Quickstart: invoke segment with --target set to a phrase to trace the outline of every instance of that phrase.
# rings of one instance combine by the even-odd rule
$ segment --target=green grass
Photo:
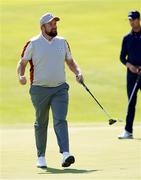
[[[1,156],[0,161],[0,180],[6,179],[21,180],[42,180],[46,179],[53,180],[59,179],[60,180],[95,180],[138,180],[141,178],[141,174],[140,170],[141,166],[141,151],[140,134],[141,126],[135,126],[135,131],[134,135],[135,139],[131,140],[118,140],[117,136],[121,131],[121,127],[117,126],[112,128],[109,128],[105,126],[101,126],[94,124],[87,126],[87,124],[80,124],[76,128],[76,123],[74,128],[73,124],[70,129],[70,134],[71,152],[75,155],[76,159],[76,163],[67,169],[61,168],[61,162],[62,156],[59,154],[55,136],[52,128],[49,129],[48,136],[48,146],[46,156],[48,166],[48,170],[41,170],[36,168],[36,155],[33,130],[30,125],[30,127],[17,126],[13,128],[7,128],[0,129],[0,135],[3,141],[0,141],[0,152]]]
[[[48,11],[52,12],[60,17],[61,20],[58,24],[59,35],[64,36],[69,41],[73,55],[83,71],[86,83],[95,94],[100,101],[113,116],[121,118],[125,118],[125,114],[127,102],[126,93],[126,87],[125,80],[126,70],[119,60],[119,55],[122,37],[130,30],[127,18],[128,11],[132,9],[137,9],[141,11],[141,0],[83,0],[79,1],[77,0],[71,1],[47,0],[1,0],[1,15],[0,62],[1,81],[0,90],[0,111],[1,123],[11,124],[15,123],[34,122],[34,111],[28,93],[29,85],[23,87],[18,84],[16,73],[16,66],[20,56],[24,44],[33,36],[39,34],[39,19],[41,15]],[[73,122],[80,121],[105,121],[105,116],[81,86],[75,82],[74,75],[67,69],[67,80],[70,85],[70,103],[69,107],[68,120]],[[139,94],[136,117],[137,121],[141,120],[141,114],[140,116],[141,107],[140,94]],[[26,73],[28,76],[28,71]]]

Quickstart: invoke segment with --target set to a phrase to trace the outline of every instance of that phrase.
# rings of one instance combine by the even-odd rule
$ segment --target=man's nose
[[[55,25],[52,27],[55,29],[58,27]]]
[[[57,30],[57,28],[56,27],[52,27],[52,30]]]

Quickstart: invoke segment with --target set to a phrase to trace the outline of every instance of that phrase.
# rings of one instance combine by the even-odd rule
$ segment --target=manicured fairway
[[[50,128],[48,133],[49,135],[48,147],[46,155],[47,162],[49,168],[46,170],[41,170],[35,167],[36,159],[36,154],[34,144],[34,135],[33,131],[32,126],[28,126],[22,127],[18,126],[14,128],[3,127],[0,131],[1,142],[0,147],[0,154],[2,155],[0,161],[0,168],[1,170],[0,179],[27,180],[37,179],[58,180],[56,179],[65,180],[73,180],[71,179],[80,180],[84,179],[87,180],[139,180],[141,177],[141,127],[139,124],[135,126],[135,139],[131,140],[118,140],[117,136],[121,131],[121,126],[117,126],[109,127],[109,126],[93,124],[89,126],[85,124],[72,125],[70,129],[70,134],[71,150],[76,158],[76,163],[69,168],[65,170],[61,168],[60,163],[60,156],[56,142],[55,136],[52,128]]]
[[[111,127],[104,121],[107,119],[101,110],[83,88],[83,87],[76,82],[73,74],[66,67],[67,81],[70,85],[69,96],[70,94],[69,105],[68,120],[71,124],[70,133],[71,150],[76,158],[76,163],[68,169],[62,169],[60,165],[61,156],[58,152],[58,148],[53,130],[49,129],[49,136],[48,147],[46,156],[48,165],[47,171],[35,168],[36,160],[36,156],[33,126],[34,118],[34,110],[32,106],[28,92],[30,87],[29,83],[24,87],[19,85],[16,73],[16,66],[20,56],[23,47],[28,40],[40,32],[39,25],[39,20],[41,15],[49,11],[60,17],[61,21],[58,24],[58,34],[66,38],[69,42],[74,59],[77,61],[83,72],[86,84],[112,116],[116,118],[121,118],[125,121],[127,101],[126,92],[126,68],[120,63],[119,58],[122,38],[130,29],[127,17],[128,11],[135,9],[141,11],[141,0],[0,0],[0,18],[1,22],[0,33],[0,180],[19,180],[23,179],[28,180],[44,179],[49,180],[110,180],[141,180],[141,93],[138,94],[138,101],[136,110],[134,140],[118,140],[117,135],[122,131],[124,124],[118,123]],[[29,77],[29,68],[26,72],[27,77]]]
[[[16,74],[16,65],[19,60],[22,49],[26,42],[33,36],[37,35],[40,31],[39,22],[41,15],[49,11],[59,16],[61,20],[58,24],[58,34],[66,38],[70,45],[73,56],[76,60],[81,68],[84,75],[86,84],[111,114],[116,117],[125,119],[125,114],[127,102],[126,91],[126,68],[119,62],[119,55],[123,36],[130,31],[130,28],[127,17],[128,12],[132,9],[137,9],[141,12],[141,0],[0,0],[1,12],[1,33],[0,44],[1,48],[0,55],[0,96],[0,117],[1,115],[0,123],[7,124],[32,122],[34,117],[33,109],[28,94],[29,85],[23,87],[19,85]],[[67,77],[67,81],[70,85],[70,104],[69,108],[68,119],[73,122],[98,121],[105,121],[105,117],[97,106],[93,102],[80,85],[76,83],[74,75],[66,67]],[[139,99],[137,107],[136,121],[141,121],[141,100],[141,93],[139,93]],[[29,73],[27,69],[27,78]]]

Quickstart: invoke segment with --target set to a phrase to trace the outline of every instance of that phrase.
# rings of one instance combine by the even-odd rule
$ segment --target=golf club
[[[127,113],[128,111],[128,109],[133,97],[138,84],[138,83],[141,78],[141,70],[138,74],[135,84],[129,99],[127,109]]]
[[[105,114],[109,119],[109,125],[111,125],[117,122],[118,121],[122,122],[120,121],[122,120],[118,120],[111,118],[111,116],[109,114],[99,102],[96,98],[91,92],[82,80],[80,82],[86,90],[93,98],[95,101],[103,111]]]

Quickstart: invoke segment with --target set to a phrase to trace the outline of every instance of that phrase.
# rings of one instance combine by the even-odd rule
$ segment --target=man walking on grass
[[[63,156],[62,167],[67,167],[75,162],[75,158],[70,153],[69,146],[68,127],[66,119],[68,108],[68,92],[69,86],[66,82],[64,62],[68,65],[70,69],[76,76],[77,82],[83,81],[83,77],[79,68],[76,63],[72,57],[71,53],[70,48],[67,42],[64,38],[57,36],[57,22],[61,18],[53,16],[51,13],[47,13],[41,17],[40,21],[41,33],[37,36],[31,39],[25,46],[22,53],[21,58],[18,64],[17,71],[20,84],[25,85],[27,81],[25,75],[25,69],[28,63],[30,63],[30,79],[31,83],[30,92],[32,102],[34,106],[36,112],[35,129],[35,135],[37,151],[38,160],[37,161],[37,167],[42,168],[46,168],[47,166],[45,158],[46,147],[47,137],[47,133],[49,117],[49,111],[51,107],[53,117],[53,122],[59,148]]]
[[[130,11],[128,15],[129,22],[132,28],[131,32],[126,35],[123,39],[121,52],[120,57],[121,61],[127,68],[127,91],[128,99],[130,99],[131,94],[133,90],[138,74],[141,73],[141,32],[140,17],[140,13],[137,11]],[[133,97],[129,105],[127,114],[126,119],[126,124],[124,132],[117,138],[122,139],[126,139],[133,138],[133,124],[135,113],[135,108],[137,100],[137,94],[140,88],[141,91],[141,78],[136,89]]]

